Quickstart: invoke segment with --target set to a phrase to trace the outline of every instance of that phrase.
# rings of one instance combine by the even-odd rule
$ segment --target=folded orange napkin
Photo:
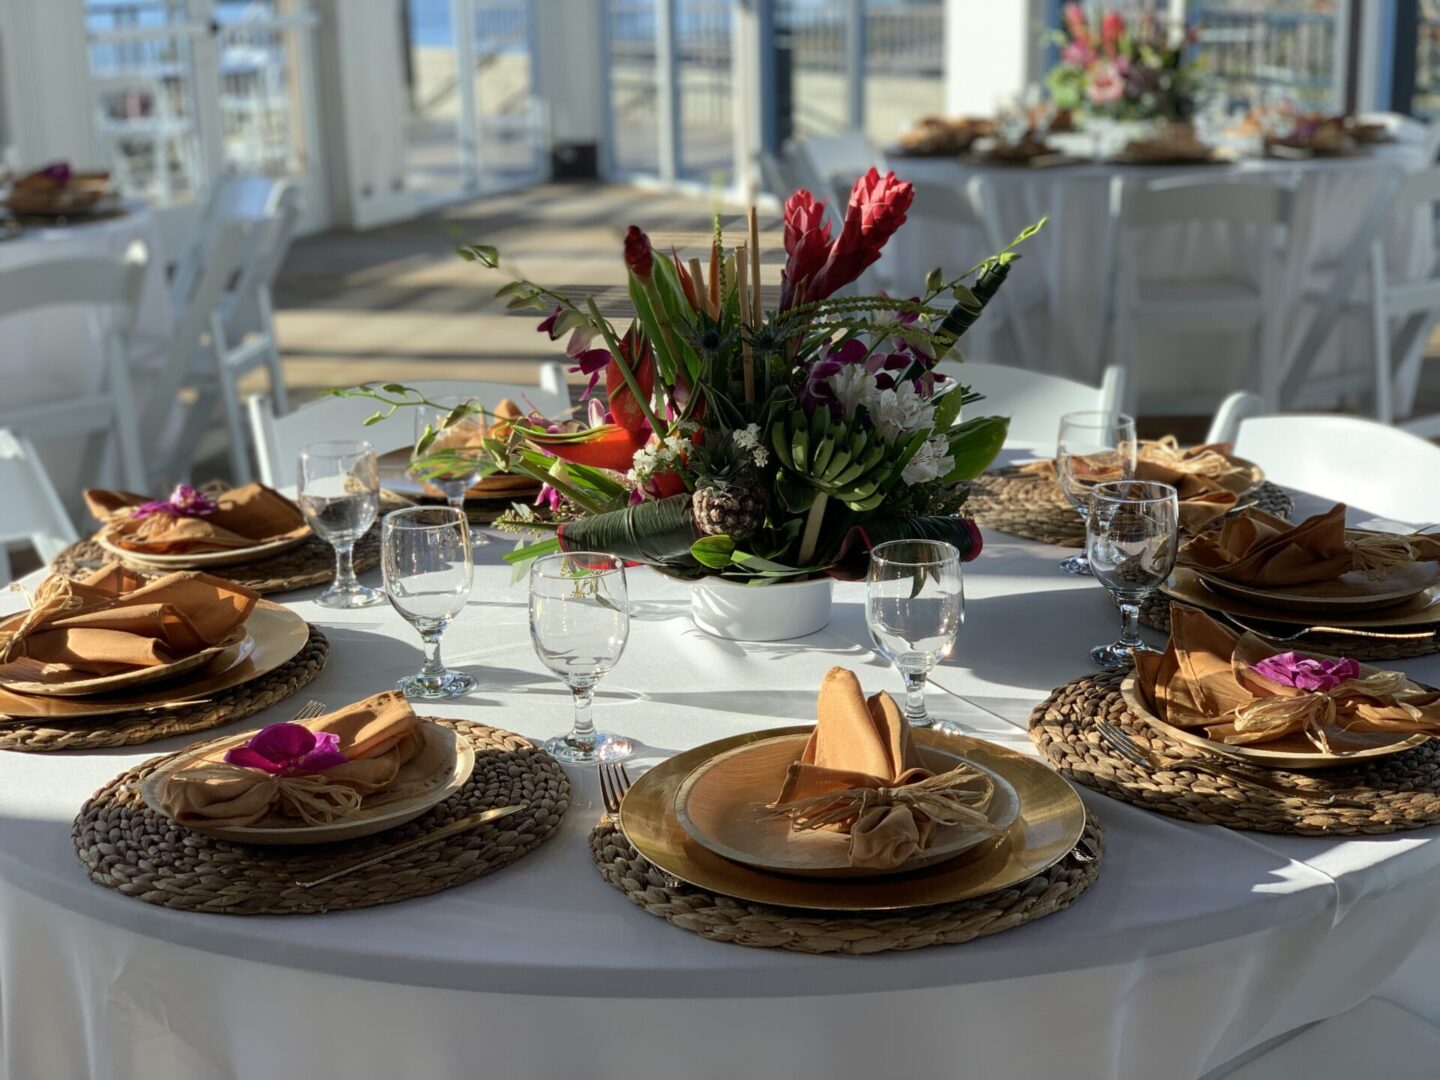
[[[182,823],[201,822],[218,827],[279,826],[296,823],[323,824],[355,814],[366,798],[384,794],[387,801],[429,788],[444,769],[447,750],[442,740],[428,740],[409,703],[397,691],[386,691],[318,718],[294,725],[273,725],[260,734],[272,732],[275,727],[302,727],[316,736],[335,736],[325,744],[346,760],[317,772],[306,771],[300,762],[275,761],[273,770],[226,762],[227,749],[215,749],[169,775],[158,797],[167,815]]]
[[[146,582],[118,564],[110,564],[77,583],[55,574],[42,584],[24,618],[0,632],[0,664],[25,658],[41,664],[46,678],[62,679],[68,676],[100,676],[171,663],[226,641],[243,626],[258,599],[258,594],[233,582],[199,572],[179,572]]]
[[[1288,741],[1291,747],[1306,741],[1325,752],[1344,752],[1372,744],[1356,734],[1383,732],[1440,732],[1440,694],[1413,684],[1401,673],[1364,667],[1353,660],[1309,657],[1295,652],[1279,652],[1252,633],[1238,634],[1197,609],[1177,604],[1171,607],[1171,639],[1164,654],[1136,652],[1137,690],[1157,717],[1179,728],[1202,729],[1210,740],[1239,745]]]
[[[1414,561],[1440,561],[1440,537],[1418,534],[1346,534],[1346,505],[1340,504],[1296,524],[1252,508],[1228,518],[1218,533],[1212,531],[1189,540],[1179,551],[1178,562],[1199,572],[1239,584],[1281,588],[1331,581],[1353,570],[1364,570],[1369,576],[1383,578],[1390,570]]]
[[[309,530],[297,505],[264,484],[252,483],[213,496],[214,510],[189,513],[163,508],[168,505],[130,492],[89,489],[84,492],[89,511],[102,522],[108,539],[122,548],[150,554],[187,554],[230,550],[304,535]],[[199,498],[210,501],[203,493]]]
[[[937,825],[962,825],[989,833],[994,831],[984,813],[993,795],[993,781],[984,773],[964,763],[938,778],[920,766],[908,724],[892,698],[883,692],[866,699],[855,673],[839,667],[829,670],[820,691],[816,726],[799,760],[789,767],[784,785],[771,809],[789,815],[795,828],[836,828],[850,835],[849,858],[853,867],[896,868],[922,852],[930,843]]]

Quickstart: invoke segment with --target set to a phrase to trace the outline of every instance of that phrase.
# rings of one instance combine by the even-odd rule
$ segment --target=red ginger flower
[[[1090,39],[1090,31],[1081,4],[1076,2],[1071,2],[1064,5],[1063,16],[1068,32],[1073,40],[1088,43]]]
[[[801,189],[795,192],[787,201],[785,207],[784,245],[787,255],[787,261],[782,276],[782,292],[779,309],[785,310],[792,306],[797,290],[807,287],[815,279],[828,256],[831,230],[824,218],[825,205],[815,199],[809,191]]]
[[[881,250],[892,235],[903,225],[914,196],[912,184],[898,180],[892,171],[882,177],[873,167],[854,184],[841,233],[831,247],[823,266],[805,290],[805,301],[825,299],[845,285],[856,280],[865,269],[878,260]]]
[[[1103,47],[1112,55],[1119,40],[1123,35],[1126,29],[1124,16],[1115,10],[1104,13],[1101,24],[1101,39]]]
[[[624,243],[624,260],[628,270],[643,279],[649,279],[653,270],[653,249],[648,235],[637,226],[631,225],[627,232]]]

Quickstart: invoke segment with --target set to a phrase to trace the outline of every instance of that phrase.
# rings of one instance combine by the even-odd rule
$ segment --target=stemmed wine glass
[[[529,618],[533,645],[541,661],[567,684],[573,696],[574,720],[570,733],[547,741],[544,748],[561,762],[583,764],[624,759],[634,754],[629,739],[596,730],[590,717],[594,689],[599,680],[614,667],[624,652],[629,630],[628,590],[623,560],[604,553],[580,552],[551,555],[535,560],[530,571]]]
[[[1178,546],[1178,496],[1175,487],[1159,482],[1129,480],[1096,484],[1091,491],[1086,543],[1093,575],[1110,591],[1122,613],[1122,634],[1114,644],[1094,647],[1090,653],[1091,660],[1105,671],[1117,671],[1132,665],[1134,651],[1154,651],[1141,640],[1138,629],[1140,607],[1145,597],[1167,579],[1175,564]]]
[[[434,437],[427,448],[427,452],[448,451],[451,457],[450,467],[435,475],[411,474],[417,481],[432,484],[443,493],[449,506],[464,512],[466,492],[478,479],[483,465],[483,455],[478,445],[481,435],[482,414],[470,413],[447,425],[447,421],[458,407],[474,400],[462,395],[447,395],[434,398],[434,407],[426,405],[414,409],[415,442],[417,447],[424,436],[434,433]],[[484,532],[476,531],[471,534],[472,545],[479,546],[490,543]]]
[[[384,593],[358,583],[353,566],[353,546],[374,524],[379,510],[379,485],[377,461],[371,444],[360,439],[314,443],[303,448],[299,454],[297,500],[310,527],[336,548],[336,568],[333,583],[316,601],[323,606],[338,608],[357,608],[384,602]]]
[[[1087,519],[1089,493],[1096,480],[1128,480],[1135,476],[1137,448],[1135,420],[1123,413],[1100,411],[1081,411],[1066,414],[1061,417],[1057,441],[1056,470],[1059,487],[1082,519]],[[1060,566],[1067,574],[1080,575],[1091,573],[1086,555],[1082,552],[1062,560]]]
[[[937,662],[951,654],[964,611],[963,583],[959,550],[944,541],[900,540],[880,544],[871,551],[866,586],[866,613],[868,629],[878,650],[897,667],[904,681],[906,693],[905,716],[911,727],[926,728],[933,726],[924,701],[926,679]]]
[[[384,520],[382,531],[382,570],[386,594],[393,608],[417,629],[424,643],[425,661],[418,673],[400,678],[395,686],[410,698],[437,699],[457,697],[470,691],[475,685],[471,676],[447,670],[440,658],[440,639],[447,626],[463,608],[471,592],[473,572],[469,525],[463,511],[450,507],[414,507],[390,513]]]

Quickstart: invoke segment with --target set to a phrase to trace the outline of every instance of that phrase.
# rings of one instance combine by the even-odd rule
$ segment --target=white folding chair
[[[137,490],[145,490],[146,475],[129,365],[130,341],[148,267],[149,253],[143,242],[135,241],[121,258],[77,258],[53,260],[0,272],[0,317],[63,304],[110,308],[103,316],[103,369],[97,390],[63,399],[8,406],[0,398],[0,425],[20,435],[42,440],[84,434],[89,436],[82,465],[82,483],[98,483],[106,436],[114,437],[122,482]]]
[[[370,399],[325,397],[302,406],[290,414],[277,417],[264,395],[253,395],[247,403],[261,481],[272,486],[293,483],[298,452],[309,443],[338,439],[367,439],[380,454],[413,444],[413,424],[404,408],[381,424],[365,427],[363,422],[377,411],[377,404]],[[571,406],[563,365],[548,361],[537,368],[537,385],[455,380],[418,381],[406,384],[432,399],[448,396],[470,396],[491,407],[507,397],[525,408],[532,407],[548,418],[562,417]]]
[[[1010,416],[1008,442],[1033,445],[1038,451],[1053,449],[1057,438],[1060,419],[1065,413],[1080,411],[1120,411],[1125,391],[1125,372],[1118,365],[1107,368],[1101,385],[1096,387],[1056,375],[1003,366],[968,362],[940,361],[937,371],[983,395],[985,399],[975,407],[984,415]]]
[[[55,489],[30,441],[0,427],[0,490],[6,493],[5,513],[0,516],[0,586],[12,580],[8,548],[17,542],[27,542],[47,564],[65,547],[77,540],[78,536]]]
[[[1205,439],[1205,443],[1233,442],[1236,437],[1240,423],[1245,419],[1262,414],[1265,410],[1264,401],[1256,394],[1246,391],[1236,391],[1226,397],[1215,413]]]
[[[1440,447],[1409,433],[1367,419],[1335,415],[1292,414],[1243,419],[1234,442],[1234,453],[1261,466],[1271,481],[1385,517],[1418,525],[1440,522],[1440,488],[1434,481],[1440,474]]]
[[[1134,339],[1139,332],[1149,330],[1171,334],[1246,330],[1253,331],[1256,383],[1251,389],[1258,391],[1272,409],[1277,407],[1282,377],[1285,279],[1283,258],[1292,212],[1293,192],[1273,181],[1167,179],[1141,183],[1121,175],[1111,179],[1111,222],[1114,276],[1109,309],[1112,358],[1134,377]],[[1254,237],[1255,278],[1250,282],[1224,278],[1170,282],[1144,281],[1137,269],[1146,231],[1179,224],[1218,226],[1232,231],[1238,244],[1248,229]],[[1193,411],[1193,394],[1183,401],[1157,404],[1154,412],[1177,408]]]

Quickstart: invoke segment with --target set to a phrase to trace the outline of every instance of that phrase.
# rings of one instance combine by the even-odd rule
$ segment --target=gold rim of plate
[[[1019,797],[1010,783],[993,770],[977,766],[996,786],[988,814],[996,835],[968,834],[960,827],[939,827],[926,850],[899,867],[884,869],[851,866],[848,859],[848,838],[829,829],[792,833],[788,820],[763,812],[783,784],[788,766],[800,758],[809,734],[796,734],[758,741],[716,755],[692,770],[681,783],[674,802],[676,819],[695,841],[724,858],[768,872],[829,879],[885,876],[909,872],[973,853],[978,848],[997,839],[1019,817]],[[963,759],[951,749],[924,745],[918,749],[925,767],[937,774],[953,769]],[[748,808],[754,816],[742,821],[737,814]]]
[[[244,625],[253,646],[246,655],[223,653],[208,666],[188,678],[164,684],[155,684],[95,697],[62,697],[16,694],[0,686],[0,717],[7,719],[40,719],[59,720],[148,711],[185,704],[196,704],[221,691],[231,689],[264,676],[297,656],[309,639],[309,626],[302,617],[278,604],[260,599]]]
[[[1294,736],[1293,749],[1268,750],[1256,745],[1240,746],[1218,742],[1194,731],[1173,725],[1153,714],[1143,701],[1138,690],[1136,676],[1130,675],[1121,683],[1121,694],[1128,708],[1140,719],[1170,739],[1213,755],[1244,763],[1272,768],[1301,771],[1328,768],[1385,757],[1407,751],[1428,741],[1431,736],[1423,734],[1374,733],[1377,745],[1343,753],[1325,753],[1317,749],[1306,751],[1297,748],[1305,741],[1303,736]],[[1371,671],[1376,669],[1362,665],[1362,670]]]
[[[475,766],[475,751],[469,740],[458,737],[456,731],[420,718],[426,739],[443,739],[449,752],[445,767],[433,775],[434,786],[423,792],[400,799],[381,799],[362,804],[356,816],[345,821],[321,825],[300,825],[276,827],[207,826],[203,823],[175,823],[179,827],[218,839],[260,846],[293,846],[335,843],[369,836],[398,827],[416,819],[458,791],[468,782]],[[149,809],[172,821],[159,802],[160,789],[170,774],[201,756],[214,750],[241,744],[256,734],[257,729],[210,742],[158,769],[147,778],[141,788],[142,798]]]
[[[1379,609],[1320,611],[1313,609],[1294,611],[1281,607],[1268,606],[1217,592],[1207,587],[1200,575],[1188,568],[1177,566],[1161,590],[1166,596],[1187,604],[1238,618],[1313,628],[1318,618],[1341,629],[1370,630],[1396,630],[1407,627],[1433,628],[1440,624],[1440,586],[1433,586],[1400,603]]]
[[[998,890],[1035,876],[1064,858],[1084,833],[1085,807],[1072,787],[1052,769],[1013,750],[967,736],[920,729],[913,733],[917,746],[939,748],[964,757],[1000,775],[1013,786],[1020,798],[1020,815],[1000,839],[976,858],[950,860],[925,869],[877,878],[815,879],[768,873],[730,861],[706,849],[687,834],[675,816],[674,801],[680,785],[693,770],[719,753],[778,736],[809,735],[811,727],[798,726],[747,733],[712,742],[672,757],[643,775],[623,798],[619,826],[639,853],[662,871],[698,888],[737,899],[780,907],[822,911],[897,911],[952,903]]]
[[[34,695],[64,697],[90,696],[118,691],[132,687],[164,682],[212,663],[230,666],[249,655],[253,648],[253,641],[242,624],[223,642],[169,663],[101,676],[95,676],[55,682],[34,681],[5,677],[5,668],[21,668],[34,663],[23,659],[0,667],[0,687],[15,693]],[[218,660],[228,650],[234,650],[236,655]]]
[[[93,537],[98,546],[127,565],[174,571],[230,566],[257,561],[292,550],[310,538],[311,533],[308,525],[302,532],[241,549],[229,549],[222,551],[167,555],[146,553],[124,547],[112,541],[104,529]]]

